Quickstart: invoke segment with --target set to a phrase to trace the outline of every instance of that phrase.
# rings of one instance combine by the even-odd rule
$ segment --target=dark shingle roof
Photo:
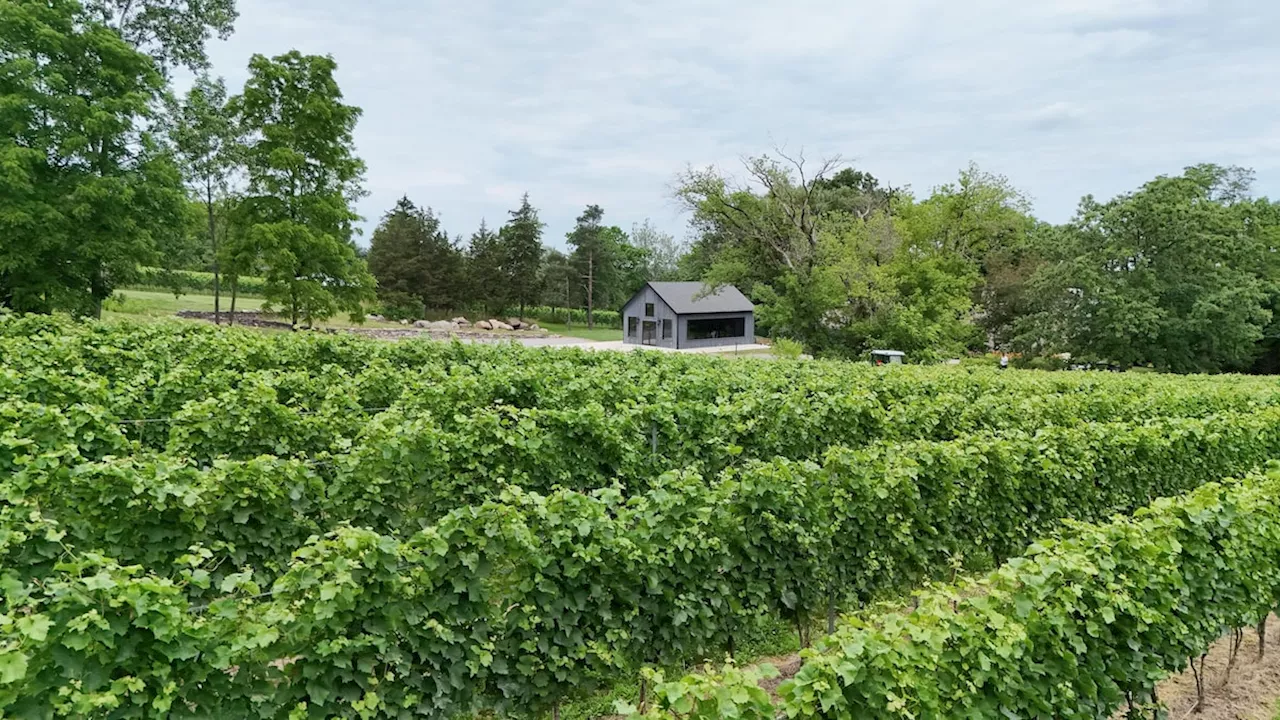
[[[709,293],[710,287],[701,282],[650,282],[648,284],[676,314],[710,313],[753,312],[754,305],[736,288],[730,285],[719,286],[714,293]]]

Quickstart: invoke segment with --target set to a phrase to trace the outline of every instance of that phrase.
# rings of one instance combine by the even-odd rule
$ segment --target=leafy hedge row
[[[156,267],[144,266],[138,268],[136,275],[124,288],[159,292],[172,292],[177,289],[184,294],[205,294],[212,295],[214,291],[214,275],[210,272],[183,270],[168,270]],[[237,294],[241,297],[262,297],[265,290],[265,279],[257,277],[243,276],[237,279]],[[231,283],[224,274],[221,278],[221,293],[229,300],[231,293]]]
[[[893,440],[945,440],[984,430],[1034,430],[1043,426],[1203,415],[1272,406],[1280,400],[1280,384],[1205,380],[1106,382],[1085,378],[1056,381],[1037,374],[942,372],[913,368],[884,372],[811,363],[776,363],[762,370],[756,364],[638,358],[632,355],[476,350],[443,344],[408,350],[422,354],[423,367],[403,370],[401,360],[376,356],[363,366],[348,356],[366,344],[246,340],[242,347],[205,334],[173,333],[183,344],[163,334],[104,331],[83,336],[60,334],[10,340],[0,364],[0,399],[69,408],[80,405],[102,408],[103,422],[117,421],[141,447],[208,462],[216,458],[246,459],[262,454],[325,460],[359,450],[366,456],[400,452],[407,465],[421,465],[437,443],[440,472],[501,477],[581,488],[654,477],[661,469],[695,466],[708,473],[750,459],[815,457],[832,445],[858,446]],[[178,356],[171,344],[182,344],[186,354]],[[291,359],[300,369],[277,365]]]
[[[525,317],[532,318],[541,323],[568,323],[585,327],[587,323],[587,317],[586,310],[581,308],[558,308],[545,306],[525,307]],[[593,321],[595,326],[612,329],[622,329],[622,317],[620,312],[612,310],[598,310],[593,310]],[[508,313],[513,313],[519,309],[512,308]]]
[[[999,373],[994,371],[915,367],[882,369],[844,363],[811,362],[739,363],[688,355],[599,353],[421,342],[386,343],[345,336],[269,335],[200,326],[143,326],[73,325],[35,316],[0,321],[0,396],[64,407],[78,402],[106,406],[125,418],[164,418],[178,411],[186,401],[206,399],[245,382],[269,384],[279,389],[281,402],[305,409],[322,400],[348,394],[383,408],[400,398],[446,417],[459,409],[503,405],[557,409],[597,402],[608,409],[676,403],[702,413],[733,405],[725,424],[767,423],[776,412],[788,412],[792,421],[820,414],[813,424],[793,433],[803,439],[844,413],[876,413],[877,424],[868,435],[943,439],[986,427],[1023,428],[1080,421],[1131,420],[1163,415],[1191,416],[1277,404],[1280,385],[1269,378],[1156,376],[1079,373]]]
[[[1056,539],[1040,541],[1022,556],[982,580],[920,593],[918,608],[908,614],[893,612],[854,619],[809,654],[799,674],[779,687],[781,709],[746,689],[756,678],[733,672],[724,678],[692,678],[660,687],[659,704],[646,718],[718,718],[724,706],[700,699],[742,697],[733,709],[737,718],[771,720],[780,709],[793,718],[897,718],[1050,717],[1068,720],[1112,717],[1127,704],[1153,700],[1155,684],[1170,673],[1180,671],[1228,631],[1259,623],[1280,602],[1280,470],[1261,476],[1207,485],[1178,498],[1161,499],[1132,517],[1120,517],[1099,525],[1075,525]]]
[[[0,675],[0,708],[19,713],[64,702],[137,704],[139,714],[159,704],[197,716],[215,706],[230,716],[364,717],[439,716],[483,706],[517,714],[540,712],[588,687],[609,670],[707,656],[728,647],[734,635],[765,615],[800,621],[824,610],[832,595],[871,598],[947,573],[956,557],[981,565],[1017,551],[1065,518],[1095,520],[1248,468],[1280,452],[1280,408],[1264,412],[1136,426],[1100,425],[911,445],[832,450],[821,465],[777,459],[728,470],[709,482],[692,473],[667,473],[639,493],[494,490],[496,500],[452,509],[427,527],[412,531],[421,515],[353,497],[358,481],[335,497],[304,463],[267,458],[194,469],[162,457],[73,462],[44,460],[58,452],[19,447],[0,459],[15,470],[0,487],[8,512],[0,514],[0,588],[6,593],[0,635],[9,680]],[[342,520],[392,526],[402,514],[409,520],[399,533],[342,526]]]

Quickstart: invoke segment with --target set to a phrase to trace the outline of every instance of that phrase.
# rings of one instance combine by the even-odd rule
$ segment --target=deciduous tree
[[[174,67],[184,67],[194,70],[206,69],[209,64],[205,47],[208,40],[214,37],[225,39],[231,35],[237,15],[235,0],[84,0],[91,17],[116,30],[127,43],[154,58],[163,73]]]
[[[1135,190],[1103,203],[1089,196],[1082,200],[1075,221],[1046,236],[1039,250],[1046,261],[1031,280],[1039,308],[1020,323],[1020,343],[1027,351],[1050,352],[1065,351],[1126,366],[1146,365],[1177,372],[1206,371],[1248,367],[1259,352],[1259,343],[1271,321],[1275,292],[1275,216],[1267,211],[1267,203],[1250,199],[1251,172],[1241,169],[1200,164],[1175,177],[1161,176]]]
[[[357,257],[353,240],[354,224],[359,218],[351,204],[364,193],[361,186],[365,165],[354,153],[353,132],[361,110],[345,103],[334,76],[336,65],[332,58],[291,52],[271,59],[256,54],[249,63],[250,76],[241,95],[231,101],[247,140],[244,158],[249,189],[244,203],[247,217],[244,245],[236,250],[261,258],[265,271],[267,301],[287,306],[291,321],[325,319],[341,309],[357,317],[362,314],[362,301],[372,298],[374,282],[364,262]]]
[[[0,8],[0,124],[6,131],[0,135],[0,238],[0,304],[27,311],[65,310],[98,315],[102,301],[135,272],[137,264],[153,259],[158,246],[183,231],[183,195],[178,170],[151,134],[164,82],[152,59],[128,46],[119,35],[73,0],[51,0],[47,2],[2,2]]]
[[[633,224],[630,236],[630,244],[645,252],[645,280],[668,281],[680,279],[679,262],[688,249],[670,234],[655,227],[647,218],[643,223]]]
[[[181,101],[172,103],[169,113],[173,124],[170,135],[189,190],[204,206],[212,262],[215,323],[220,322],[221,300],[220,268],[218,261],[220,235],[224,234],[225,217],[221,216],[232,195],[232,182],[239,168],[242,150],[239,126],[229,106],[225,84],[221,78],[214,79],[202,74]]]

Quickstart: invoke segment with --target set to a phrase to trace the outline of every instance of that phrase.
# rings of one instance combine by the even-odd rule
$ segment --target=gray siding
[[[716,347],[755,343],[753,312],[738,312],[736,313],[704,313],[683,315],[679,317],[676,334],[678,342],[677,347],[682,349],[689,348]],[[743,318],[745,329],[744,336],[740,338],[722,338],[688,339],[688,320],[707,319],[718,319],[720,318]]]
[[[652,288],[647,285],[623,307],[623,324],[624,342],[630,344],[641,344],[643,336],[643,322],[648,321],[655,322],[655,339],[649,344],[673,349],[677,347],[677,340],[679,336],[679,319],[669,306],[662,300]],[[670,320],[673,326],[672,338],[662,339],[662,320]],[[637,331],[634,337],[628,333],[631,317],[637,318]],[[645,303],[654,303],[654,316],[645,318]]]

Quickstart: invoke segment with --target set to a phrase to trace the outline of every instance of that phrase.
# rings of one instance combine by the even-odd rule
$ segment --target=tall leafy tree
[[[0,303],[24,311],[68,310],[77,313],[100,314],[101,302],[136,271],[137,264],[154,258],[158,247],[183,232],[183,193],[177,168],[156,142],[152,132],[165,82],[151,58],[127,45],[118,34],[74,0],[50,0],[46,2],[1,2],[0,12],[0,124],[5,130],[0,136],[0,238]]]
[[[824,183],[842,164],[838,157],[811,163],[803,156],[776,151],[777,157],[765,155],[744,160],[748,180],[739,180],[712,168],[688,171],[678,179],[675,195],[690,213],[692,229],[700,236],[694,251],[690,269],[699,273],[710,285],[734,284],[764,305],[761,319],[779,333],[800,339],[813,349],[826,345],[829,326],[823,315],[828,310],[816,285],[820,238],[836,213],[822,213],[823,199],[830,192]]]
[[[631,245],[643,251],[645,257],[644,280],[665,281],[677,280],[680,276],[680,260],[686,252],[685,246],[676,240],[670,233],[659,230],[647,218],[643,223],[633,224],[630,236]]]
[[[1249,198],[1252,174],[1242,169],[1201,164],[1173,177],[1163,176],[1105,203],[1088,196],[1082,200],[1075,221],[1042,237],[1045,262],[1031,280],[1039,308],[1020,322],[1020,343],[1027,351],[1050,352],[1065,351],[1126,366],[1146,365],[1177,372],[1248,368],[1271,322],[1275,291],[1276,218],[1266,203]]]
[[[170,136],[190,192],[203,204],[206,218],[207,235],[212,261],[215,323],[220,321],[221,305],[221,280],[218,260],[220,235],[224,234],[225,218],[222,214],[232,195],[232,181],[238,170],[242,152],[239,126],[232,114],[223,80],[201,75],[181,101],[171,103],[170,113],[172,125]]]
[[[247,231],[235,252],[260,257],[266,273],[266,298],[287,308],[293,322],[326,318],[340,310],[360,316],[363,301],[372,297],[374,282],[364,262],[357,257],[353,240],[354,224],[359,218],[351,206],[363,194],[362,183],[365,165],[354,153],[353,131],[362,111],[346,103],[334,77],[336,64],[331,57],[306,55],[294,51],[272,58],[256,55],[249,61],[250,76],[241,94],[231,102],[247,139],[244,159],[249,188],[245,201]]]
[[[373,235],[368,254],[368,265],[378,284],[378,296],[385,306],[404,308],[414,304],[419,312],[424,308],[446,309],[454,307],[465,300],[463,290],[464,270],[461,253],[442,228],[440,221],[431,209],[420,209],[405,196],[383,218]]]
[[[543,252],[541,237],[544,225],[540,220],[536,209],[532,207],[527,192],[522,198],[520,208],[510,212],[510,219],[499,231],[499,242],[502,248],[503,262],[506,284],[506,293],[510,301],[519,305],[519,316],[523,318],[525,307],[536,302],[540,288],[540,277],[539,273]]]
[[[569,256],[559,250],[551,249],[546,252],[540,272],[542,293],[542,303],[548,306],[568,308],[575,306],[580,296],[578,289],[580,281],[577,270]]]
[[[174,67],[184,67],[194,70],[206,69],[209,64],[205,47],[208,40],[214,37],[225,39],[230,36],[238,13],[235,0],[85,0],[85,6],[90,16],[116,30],[125,42],[154,58],[163,73]]]
[[[613,281],[602,293],[606,305],[612,309],[618,309],[651,278],[650,267],[651,256],[647,249],[636,246],[625,232],[614,225],[604,229],[605,239],[612,247],[612,254],[614,258]]]
[[[995,346],[1007,346],[1013,334],[1013,322],[1027,310],[1025,284],[1039,261],[1031,243],[1036,224],[1031,214],[1031,201],[1004,176],[984,171],[972,163],[959,174],[957,181],[935,188],[930,196],[918,202],[895,203],[905,231],[918,243],[930,245],[972,265],[978,274],[973,286],[973,303],[979,310],[978,320]]]
[[[681,268],[713,284],[736,284],[757,301],[757,326],[775,335],[799,339],[812,351],[854,357],[879,345],[906,351],[919,358],[959,353],[977,341],[970,315],[980,266],[959,248],[955,238],[962,237],[943,191],[919,203],[907,193],[887,188],[871,175],[840,166],[839,158],[811,164],[801,155],[778,153],[745,161],[749,180],[743,182],[711,170],[687,172],[681,179],[676,195],[690,209],[698,239]]]

